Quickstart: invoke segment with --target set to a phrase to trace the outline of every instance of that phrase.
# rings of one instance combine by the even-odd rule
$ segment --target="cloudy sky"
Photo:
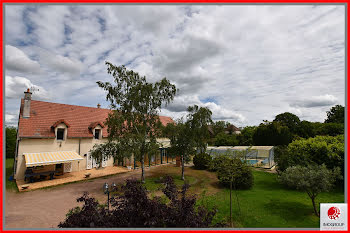
[[[240,5],[139,5],[5,5],[5,64],[6,124],[16,126],[21,99],[26,89],[32,87],[39,90],[34,92],[33,99],[54,102],[95,107],[99,102],[104,108],[108,108],[104,91],[97,86],[96,81],[112,81],[112,77],[107,74],[105,60],[117,65],[123,65],[147,77],[148,81],[156,81],[165,76],[180,89],[173,103],[163,108],[161,114],[177,118],[185,114],[186,107],[194,104],[209,107],[213,113],[213,119],[228,121],[238,126],[257,125],[264,120],[273,120],[275,115],[288,111],[297,115],[302,119],[313,121],[323,121],[326,116],[326,111],[336,104],[345,104],[345,68],[344,64],[345,10],[343,5],[296,6],[280,5],[254,6]]]

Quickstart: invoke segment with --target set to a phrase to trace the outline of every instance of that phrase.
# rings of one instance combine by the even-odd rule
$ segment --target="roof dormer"
[[[89,129],[89,131],[90,129],[93,135],[93,138],[98,140],[102,139],[102,129],[104,128],[104,124],[100,122],[94,122],[90,124]]]
[[[67,137],[67,129],[71,126],[63,119],[61,119],[57,121],[50,127],[54,130],[55,134],[55,139],[61,141],[66,139]]]
[[[55,128],[60,124],[65,124],[67,129],[68,128],[71,126],[63,119],[61,119],[57,121],[51,126],[51,128]]]

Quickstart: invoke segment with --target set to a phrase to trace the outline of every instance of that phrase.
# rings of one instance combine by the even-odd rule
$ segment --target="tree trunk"
[[[238,207],[239,211],[239,214],[241,214],[241,211],[238,197],[236,187],[236,185],[234,185],[235,194]]]
[[[230,183],[230,227],[232,228],[233,227],[232,218],[232,180]]]
[[[145,173],[144,168],[145,170],[144,161],[144,155],[142,155],[141,158],[141,170],[142,168],[141,181],[143,183],[145,183]]]
[[[181,158],[182,172],[182,178],[180,179],[185,180],[184,175],[184,155],[182,155]]]
[[[319,213],[318,213],[315,201],[315,197],[311,197],[314,210],[314,211],[316,215],[316,216],[320,217]]]

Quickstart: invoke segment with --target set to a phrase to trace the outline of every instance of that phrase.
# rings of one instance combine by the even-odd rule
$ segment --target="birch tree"
[[[98,86],[107,92],[106,100],[110,102],[110,106],[113,111],[109,115],[106,121],[108,128],[108,137],[109,141],[115,141],[118,145],[118,151],[122,151],[124,155],[130,157],[132,154],[136,160],[140,161],[142,170],[141,181],[145,182],[145,173],[144,169],[145,155],[151,155],[158,152],[158,145],[156,141],[156,137],[160,132],[161,123],[158,115],[162,105],[165,106],[171,102],[175,96],[177,91],[175,85],[171,84],[169,80],[165,78],[155,83],[147,82],[146,78],[131,70],[127,70],[125,66],[116,66],[106,61],[108,75],[112,75],[115,83],[97,81]]]

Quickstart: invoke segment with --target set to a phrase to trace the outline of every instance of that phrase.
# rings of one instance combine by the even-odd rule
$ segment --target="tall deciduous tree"
[[[153,83],[147,82],[146,78],[131,70],[127,70],[125,66],[116,66],[106,61],[108,75],[109,74],[113,76],[115,85],[108,82],[97,81],[98,86],[108,92],[106,98],[110,103],[111,109],[115,110],[110,113],[106,121],[108,128],[108,134],[109,141],[117,141],[119,150],[123,151],[124,155],[130,156],[132,153],[137,160],[141,162],[142,173],[141,178],[142,183],[145,179],[144,166],[145,155],[157,153],[158,147],[156,139],[161,124],[158,116],[159,110],[163,104],[167,104],[172,101],[177,91],[176,87],[165,78],[157,82]]]
[[[188,107],[188,114],[185,121],[182,119],[178,120],[177,125],[170,125],[169,123],[164,131],[167,137],[169,137],[171,141],[171,147],[169,148],[169,152],[172,156],[177,155],[181,155],[182,173],[182,180],[184,180],[184,165],[185,161],[189,159],[190,155],[193,155],[196,151],[195,147],[200,153],[204,153],[206,149],[207,143],[208,138],[209,140],[208,124],[212,123],[211,116],[211,111],[207,108],[203,107],[199,107],[196,105]]]
[[[238,136],[234,134],[231,135],[229,134],[224,133],[226,132],[222,132],[217,135],[216,135],[214,143],[215,146],[237,146],[239,142],[238,140]]]
[[[326,118],[325,123],[344,123],[345,110],[343,106],[341,105],[336,105],[329,110],[331,111],[327,111],[327,120]]]
[[[211,125],[211,126],[213,133],[213,137],[216,137],[218,134],[223,132],[224,133],[227,126],[228,126],[228,122],[222,121],[217,121],[215,122]]]
[[[298,124],[297,131],[297,135],[300,137],[306,138],[313,137],[316,135],[315,128],[313,125],[313,123],[305,120],[303,120]]]
[[[181,163],[182,167],[181,178],[183,180],[185,179],[184,174],[184,166],[185,162],[189,160],[190,156],[191,155],[195,153],[195,147],[194,136],[193,132],[190,127],[189,123],[183,121],[185,120],[181,119],[177,121],[176,125],[174,124],[169,124],[165,127],[164,131],[166,136],[171,139],[170,140],[171,142],[171,146],[168,150],[168,154],[173,157],[174,156],[180,155],[181,157]]]
[[[253,136],[257,127],[255,126],[246,126],[243,130],[242,128],[241,134],[238,135],[237,138],[239,141],[239,145],[246,146],[250,146],[254,145],[253,138]]]
[[[254,132],[253,139],[254,145],[269,146],[274,145],[272,146],[281,145],[288,145],[292,140],[292,135],[288,127],[281,124],[282,123],[276,122],[264,122],[258,126]]]
[[[203,153],[206,151],[207,143],[210,137],[208,129],[208,125],[212,123],[212,118],[211,120],[212,112],[208,109],[210,108],[203,107],[199,107],[196,105],[192,106],[189,106],[187,110],[189,112],[188,117],[188,122],[190,127],[193,134],[195,144],[199,153]]]
[[[300,124],[300,120],[299,117],[294,114],[287,112],[279,114],[275,117],[274,122],[278,122],[285,126],[289,128],[290,132],[295,133],[297,132],[298,125]]]

